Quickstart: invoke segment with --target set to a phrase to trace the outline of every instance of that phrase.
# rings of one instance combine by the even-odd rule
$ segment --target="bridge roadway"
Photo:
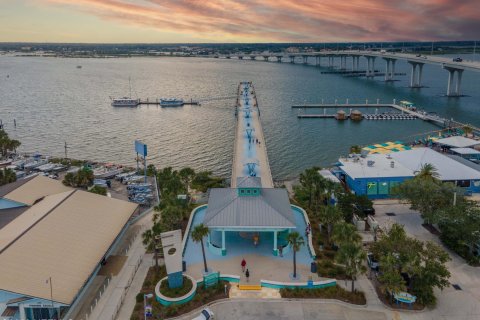
[[[236,107],[236,123],[231,185],[232,188],[236,188],[237,178],[250,176],[254,175],[261,178],[262,188],[273,188],[273,182],[268,159],[265,140],[260,119],[260,111],[258,107],[255,90],[251,82],[241,82],[238,88],[237,102]]]
[[[283,59],[289,58],[291,63],[295,63],[295,59],[300,56],[303,60],[303,64],[308,64],[308,58],[315,58],[315,66],[321,66],[321,58],[328,58],[328,68],[334,68],[334,58],[340,58],[340,70],[347,70],[347,58],[352,58],[351,71],[355,72],[359,72],[359,58],[363,56],[366,60],[366,70],[361,72],[368,78],[381,75],[375,69],[375,59],[380,58],[386,61],[385,71],[382,75],[385,77],[385,81],[394,81],[395,71],[395,64],[397,60],[401,60],[405,61],[411,65],[411,72],[410,87],[415,88],[422,88],[422,81],[423,65],[428,64],[440,66],[448,72],[448,82],[446,96],[453,97],[463,96],[460,92],[463,71],[467,70],[475,72],[480,72],[480,62],[474,61],[461,61],[455,62],[450,58],[428,55],[418,55],[406,53],[398,53],[386,51],[348,50],[344,51],[328,51],[280,54],[237,54],[223,56],[229,59],[233,57],[241,59],[247,56],[252,60],[257,60],[256,57],[263,57],[264,61],[269,61],[272,57],[277,59],[277,62],[282,62]],[[215,58],[221,58],[217,54]]]

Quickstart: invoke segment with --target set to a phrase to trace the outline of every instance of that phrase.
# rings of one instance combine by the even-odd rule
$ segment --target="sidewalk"
[[[92,313],[88,318],[90,320],[97,319],[101,320],[114,319],[129,319],[135,304],[135,296],[140,290],[149,268],[152,263],[152,254],[145,254],[145,249],[142,241],[142,237],[139,235],[132,244],[128,254],[127,260],[118,275],[113,277],[108,287]],[[133,227],[136,225],[143,225],[147,228],[151,227],[151,214],[147,214],[146,216],[137,221]]]

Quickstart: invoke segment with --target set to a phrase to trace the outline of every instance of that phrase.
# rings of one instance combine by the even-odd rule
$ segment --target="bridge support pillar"
[[[315,56],[315,64],[316,66],[320,66],[320,56]]]
[[[463,70],[464,69],[460,69],[448,67],[442,67],[445,69],[449,72],[449,75],[447,89],[447,96],[450,97],[460,97],[461,95],[460,91],[462,78]],[[454,84],[455,77],[455,73],[456,71],[457,75],[456,83]]]
[[[308,56],[304,56],[306,55],[302,56],[303,60],[303,64],[308,64]]]
[[[412,66],[411,73],[410,87],[413,88],[420,88],[422,87],[421,83],[423,71],[423,67],[424,63],[420,63],[415,61],[406,61]],[[418,73],[417,70],[417,65],[418,67]]]
[[[263,55],[264,61],[268,62],[269,60],[269,56],[265,55],[264,57]]]
[[[278,63],[282,62],[282,56],[276,56],[277,62],[280,62]]]
[[[328,56],[328,68],[332,68],[333,66],[333,56]]]
[[[375,57],[371,56],[366,56],[367,62],[366,77],[374,77],[375,73]]]
[[[346,70],[346,56],[340,56],[340,70]]]
[[[239,61],[240,60],[243,60],[243,56],[238,56]]]
[[[253,55],[251,55],[250,58],[251,60],[255,60],[257,58]]]
[[[291,62],[292,64],[295,63],[295,56],[289,56],[290,60],[290,64]]]
[[[385,80],[386,82],[390,81],[394,81],[395,68],[395,64],[396,60],[391,58],[384,58],[385,62],[386,61]]]

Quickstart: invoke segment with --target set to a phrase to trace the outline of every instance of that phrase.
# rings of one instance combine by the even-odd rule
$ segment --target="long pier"
[[[160,101],[159,99],[151,100],[147,99],[139,99],[139,104],[137,105],[160,105]],[[200,103],[199,101],[191,100],[189,101],[184,101],[181,106],[186,105],[200,105]]]
[[[251,176],[261,177],[262,188],[273,188],[274,186],[268,159],[266,144],[260,119],[260,111],[258,107],[255,91],[252,82],[241,82],[238,87],[235,115],[237,120],[236,123],[234,149],[232,168],[231,188],[236,188],[237,178]]]

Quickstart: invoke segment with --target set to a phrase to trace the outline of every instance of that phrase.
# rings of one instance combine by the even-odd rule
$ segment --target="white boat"
[[[94,178],[97,179],[107,179],[112,178],[117,175],[123,172],[123,169],[121,168],[106,168],[102,167],[102,168],[95,169],[93,173],[94,173]]]
[[[0,163],[0,168],[6,167],[10,165],[11,165],[13,160],[11,159],[7,159],[5,160],[1,160]]]
[[[56,166],[57,168],[57,165],[53,163],[46,163],[46,164],[38,166],[37,169],[38,170],[42,172],[47,172],[52,171]]]
[[[42,159],[40,160],[36,160],[29,162],[24,165],[24,169],[27,170],[31,170],[36,168],[45,164],[47,164],[47,160],[46,159]]]
[[[183,99],[169,98],[164,98],[160,99],[160,106],[165,107],[173,107],[182,106],[184,105],[184,101]]]
[[[131,86],[130,77],[129,80],[129,89],[130,93],[129,97],[117,98],[113,98],[112,101],[111,105],[114,107],[136,107],[139,105],[140,101],[139,99],[135,99],[131,98]]]

